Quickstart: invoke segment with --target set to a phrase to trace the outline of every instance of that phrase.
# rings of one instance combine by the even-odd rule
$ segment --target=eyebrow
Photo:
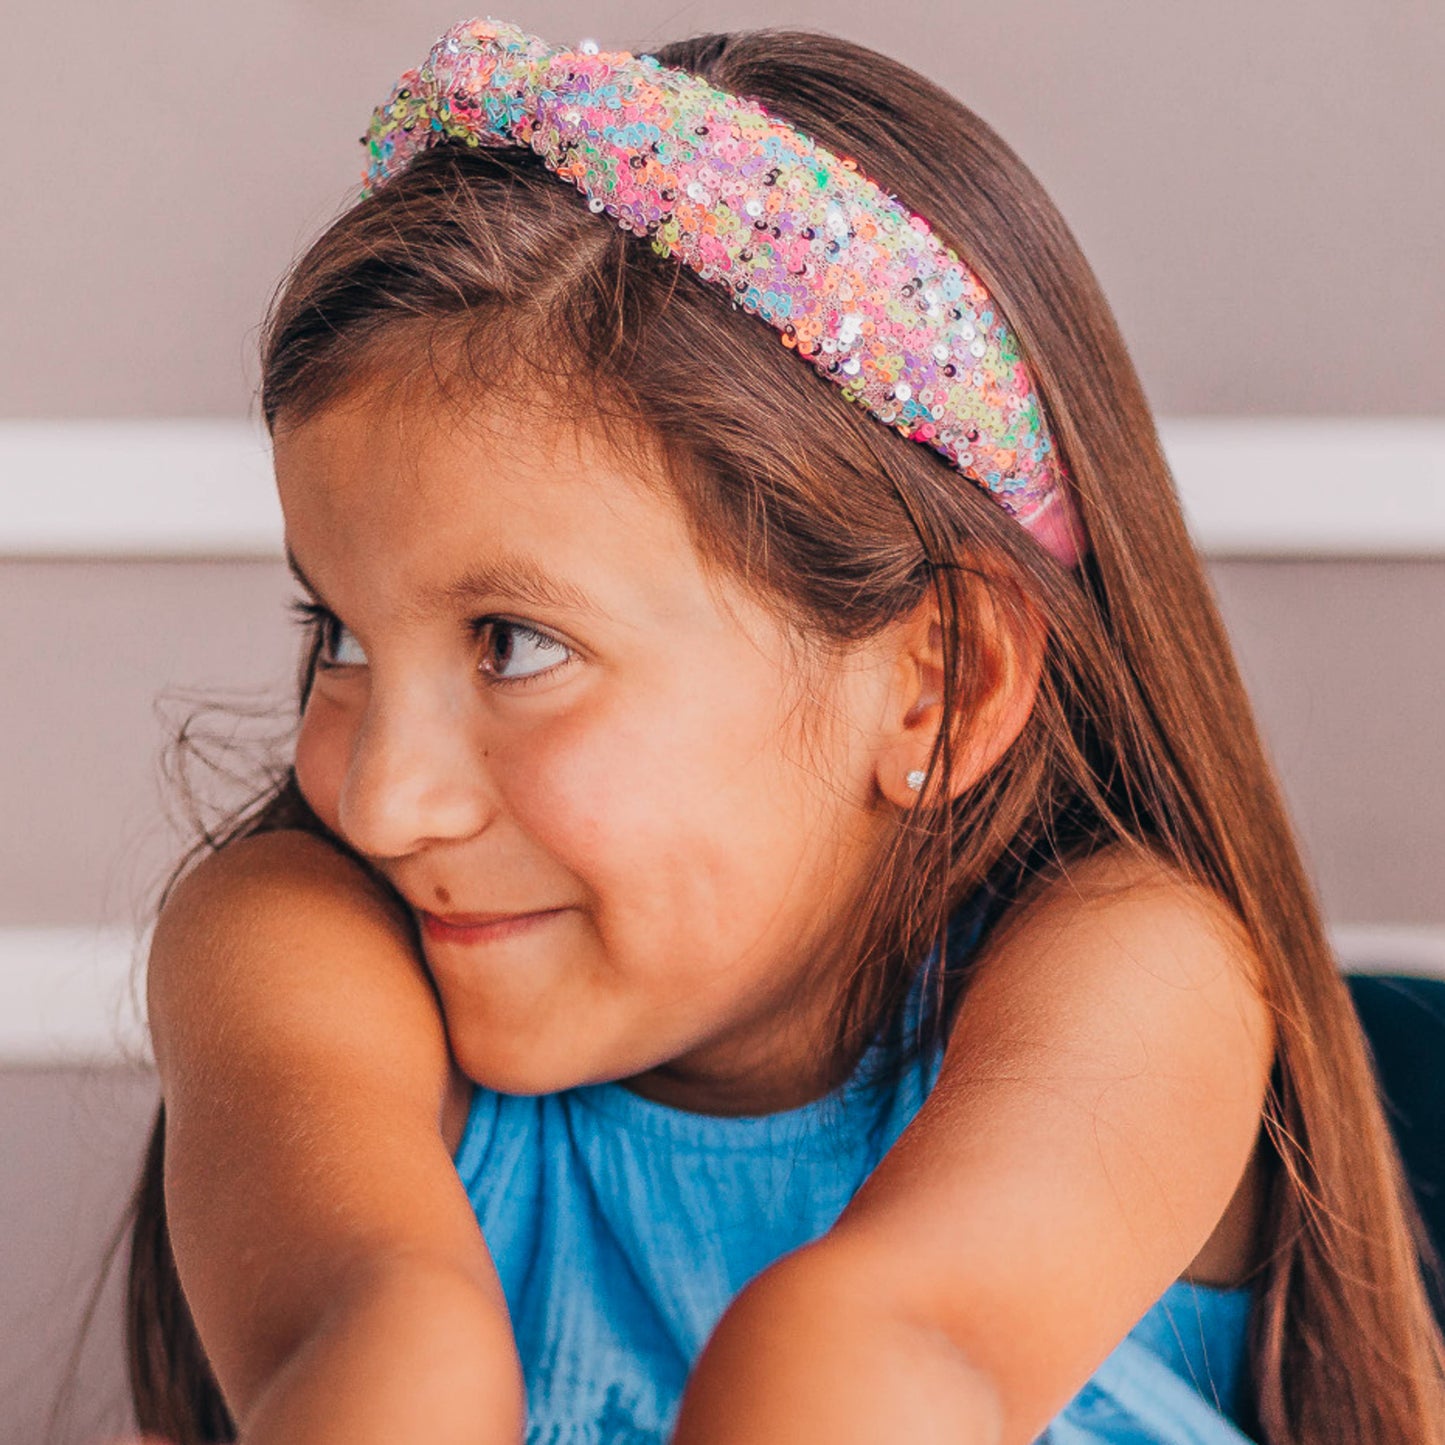
[[[425,590],[408,611],[419,616],[506,596],[528,604],[574,611],[605,618],[606,612],[588,595],[574,584],[548,576],[533,560],[518,554],[504,553],[492,560],[476,564],[451,582]],[[285,548],[286,561],[291,574],[313,597],[324,602],[325,598],[305,574],[288,543]]]

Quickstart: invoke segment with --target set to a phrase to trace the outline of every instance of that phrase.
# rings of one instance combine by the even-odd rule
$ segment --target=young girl
[[[1420,1278],[1424,1239],[1386,1129],[1370,1068],[1125,346],[1067,227],[1020,160],[967,108],[898,62],[827,35],[783,29],[704,36],[643,56],[555,48],[507,24],[477,20],[451,30],[375,116],[367,193],[302,258],[272,308],[262,388],[307,646],[293,770],[166,889],[150,959],[148,1003],[164,1098],[137,1196],[130,1284],[131,1381],[141,1427],[178,1442],[663,1442],[1438,1445],[1445,1440],[1445,1354]]]

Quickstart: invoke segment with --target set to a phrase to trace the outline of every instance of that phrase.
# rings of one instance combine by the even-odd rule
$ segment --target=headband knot
[[[473,146],[530,146],[554,173],[582,190],[591,207],[728,290],[734,305],[758,315],[781,333],[781,341],[886,425],[934,448],[987,492],[1061,562],[1072,567],[1084,553],[1085,537],[1062,461],[1053,445],[1037,391],[1014,336],[980,277],[915,214],[861,172],[854,158],[836,155],[752,101],[717,89],[703,79],[647,55],[554,47],[514,25],[487,18],[463,22],[444,34],[418,69],[406,72],[371,119],[366,197],[424,149],[449,138]]]

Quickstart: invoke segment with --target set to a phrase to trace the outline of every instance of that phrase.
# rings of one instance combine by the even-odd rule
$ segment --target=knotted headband
[[[915,215],[861,172],[851,157],[835,155],[763,108],[647,55],[599,51],[594,41],[566,51],[491,17],[463,22],[442,35],[421,67],[405,73],[370,122],[364,196],[369,196],[422,150],[446,139],[490,147],[531,145],[551,171],[579,187],[591,207],[731,292],[733,304],[759,316],[780,332],[782,341],[886,425],[932,447],[991,495],[1066,567],[1077,563],[1086,546],[1068,480],[1013,334],[978,276]]]

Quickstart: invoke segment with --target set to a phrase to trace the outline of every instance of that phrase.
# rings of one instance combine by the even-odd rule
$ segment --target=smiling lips
[[[551,909],[537,912],[520,914],[462,914],[438,915],[418,910],[422,929],[426,937],[438,942],[465,943],[480,943],[508,937],[525,930],[564,910]]]

